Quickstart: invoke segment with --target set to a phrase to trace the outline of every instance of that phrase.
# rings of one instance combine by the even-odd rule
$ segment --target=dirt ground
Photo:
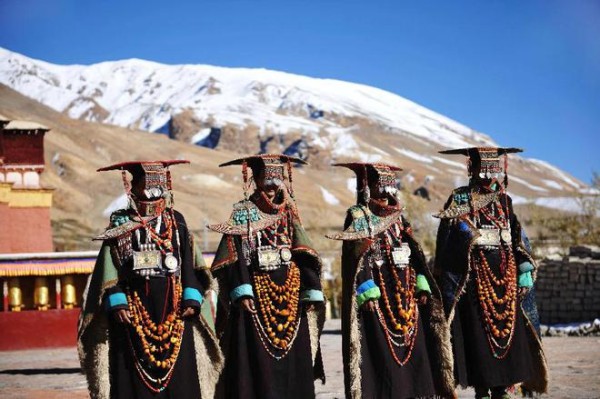
[[[0,356],[0,398],[7,399],[72,399],[88,398],[84,377],[80,372],[75,348],[3,352]],[[543,397],[562,399],[587,399],[600,398],[600,338],[561,337],[544,339],[544,345],[550,368],[550,387],[549,394]],[[325,332],[322,339],[322,346],[327,376],[327,385],[316,384],[317,398],[322,399],[343,398],[343,383],[340,328],[339,320],[327,321]],[[473,391],[461,390],[458,398],[473,398]]]

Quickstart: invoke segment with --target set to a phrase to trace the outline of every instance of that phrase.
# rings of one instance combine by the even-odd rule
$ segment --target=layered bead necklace
[[[180,303],[182,294],[182,285],[178,278],[171,276],[168,280],[167,296],[172,291],[171,302],[174,306],[168,315],[163,315],[160,323],[155,323],[144,306],[137,292],[133,290],[127,289],[126,293],[128,301],[128,305],[132,323],[128,336],[129,341],[134,360],[135,367],[141,379],[150,390],[156,393],[160,392],[166,388],[171,378],[180,350],[184,328],[184,323],[181,317]],[[141,346],[140,354],[133,343],[132,334],[134,334]],[[159,373],[161,377],[153,377]]]
[[[382,265],[374,268],[375,283],[380,287],[381,292],[380,305],[383,301],[384,313],[379,306],[376,310],[379,321],[383,329],[390,352],[394,360],[399,366],[403,366],[410,360],[418,331],[418,307],[414,295],[416,283],[416,271],[407,264],[400,273],[394,263],[392,255],[392,249],[394,242],[401,244],[402,225],[398,222],[388,229],[382,236],[378,237],[378,244],[386,259]],[[388,269],[392,278],[393,285],[388,289],[382,269],[384,266]],[[397,352],[404,350],[404,356],[399,356]],[[393,295],[393,300],[389,298]]]
[[[158,324],[153,321],[143,303],[137,291],[127,288],[126,293],[129,311],[131,315],[131,326],[128,330],[128,340],[133,357],[135,369],[145,386],[154,393],[158,393],[166,389],[170,381],[181,348],[184,326],[180,307],[183,289],[180,278],[175,276],[168,276],[167,281],[167,291],[165,295],[165,308]],[[162,212],[155,227],[146,221],[136,212],[144,227],[150,239],[159,249],[163,255],[173,251],[173,231],[177,229],[177,224],[172,209]],[[169,302],[173,305],[171,311],[165,315],[167,306]],[[164,221],[164,231],[160,234],[162,221]],[[139,343],[140,349],[136,348],[134,342]]]
[[[286,356],[292,346],[297,334],[300,321],[299,308],[300,270],[293,261],[288,267],[286,279],[282,286],[272,281],[268,272],[254,272],[254,283],[257,294],[258,304],[257,314],[253,314],[253,320],[264,348],[270,356],[278,360]]]
[[[284,282],[281,286],[273,281],[268,271],[253,270],[253,281],[256,292],[258,305],[257,314],[252,315],[253,321],[264,349],[269,355],[277,360],[284,358],[291,348],[296,337],[301,318],[299,312],[300,286],[300,270],[292,260],[287,267],[287,274]],[[280,205],[275,208],[282,216],[276,224],[258,232],[260,241],[268,243],[271,247],[276,248],[282,246],[291,246],[292,229],[291,212],[284,203],[284,207]],[[268,205],[277,206],[269,201]]]
[[[475,272],[476,276],[475,282],[479,304],[482,312],[487,341],[493,356],[498,359],[506,358],[512,344],[515,329],[517,298],[517,267],[510,243],[501,242],[499,249],[500,257],[499,276],[495,275],[486,258],[483,249],[479,249],[472,257],[472,268]],[[499,200],[491,205],[491,209],[483,208],[478,213],[499,230],[509,228],[508,218]],[[497,217],[493,209],[497,210]]]

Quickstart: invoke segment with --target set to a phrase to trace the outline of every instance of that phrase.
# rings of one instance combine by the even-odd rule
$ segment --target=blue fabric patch
[[[471,233],[470,232],[470,228],[468,224],[466,222],[462,221],[458,223],[458,227],[460,231],[465,232]]]
[[[254,297],[252,286],[249,284],[243,284],[233,289],[230,293],[230,297],[233,302],[237,301],[240,298],[245,296]]]
[[[519,269],[519,273],[523,273],[530,272],[533,270],[534,270],[534,266],[529,262],[526,261],[526,262],[521,263],[518,268]]]
[[[183,300],[194,300],[200,303],[202,303],[203,299],[203,297],[201,293],[196,289],[194,288],[188,287],[184,289],[183,294]]]
[[[300,300],[302,301],[319,302],[323,302],[324,300],[324,296],[322,291],[313,289],[309,289],[302,292]]]
[[[525,231],[522,227],[521,232],[521,239],[523,244],[525,248],[528,253],[531,253],[532,249],[531,248],[530,242],[528,237]]]
[[[107,300],[107,305],[110,309],[111,308],[118,306],[127,306],[128,304],[126,295],[124,293],[118,292],[120,293],[114,293],[108,296]]]
[[[356,294],[359,295],[363,294],[363,293],[372,288],[377,287],[373,280],[371,279],[369,279],[358,286],[356,290]]]

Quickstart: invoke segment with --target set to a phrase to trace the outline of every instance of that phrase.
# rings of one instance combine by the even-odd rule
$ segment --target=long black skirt
[[[431,396],[435,394],[435,390],[427,345],[426,332],[423,323],[424,313],[419,316],[416,341],[410,359],[404,366],[399,366],[393,358],[390,352],[383,329],[378,319],[376,312],[365,311],[361,310],[360,318],[361,342],[361,354],[362,358],[361,369],[362,397],[366,399],[385,398],[392,398],[399,399]],[[404,357],[404,352],[398,354]]]
[[[315,397],[312,360],[309,331],[305,310],[302,311],[302,317],[296,339],[286,356],[281,359],[277,360],[269,355],[263,346],[250,314],[233,305],[226,331],[223,337],[223,344],[226,357],[225,369],[221,377],[219,390],[226,398],[263,399],[309,399]]]
[[[464,294],[457,305],[454,319],[452,323],[452,339],[455,362],[455,372],[458,383],[463,386],[471,386],[484,388],[499,387],[506,387],[526,380],[533,375],[534,369],[533,353],[531,349],[527,334],[530,334],[520,305],[517,305],[514,334],[512,343],[506,357],[499,359],[493,356],[485,331],[483,319],[477,295],[477,289],[475,283],[475,273],[472,272]],[[487,262],[497,275],[500,261],[496,253],[486,253]]]
[[[126,326],[111,319],[109,330],[109,368],[111,389],[110,394],[112,399],[196,399],[201,398],[193,337],[193,324],[186,321],[180,350],[171,379],[166,389],[159,393],[155,393],[146,386],[136,370],[131,344],[139,348],[139,343],[135,340],[137,335],[130,326]],[[165,313],[171,310],[171,301],[167,286],[166,279],[155,278],[135,284],[139,295],[150,316],[155,322],[159,322]]]

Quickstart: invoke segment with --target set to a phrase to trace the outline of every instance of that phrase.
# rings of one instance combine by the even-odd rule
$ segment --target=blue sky
[[[526,156],[547,160],[588,183],[594,171],[600,171],[600,0],[487,1],[260,1],[162,1],[0,0],[0,46],[36,58],[59,64],[84,64],[128,58],[141,58],[166,63],[202,63],[222,66],[261,67],[317,77],[334,78],[371,85],[396,93],[491,136],[502,145],[524,147]]]

